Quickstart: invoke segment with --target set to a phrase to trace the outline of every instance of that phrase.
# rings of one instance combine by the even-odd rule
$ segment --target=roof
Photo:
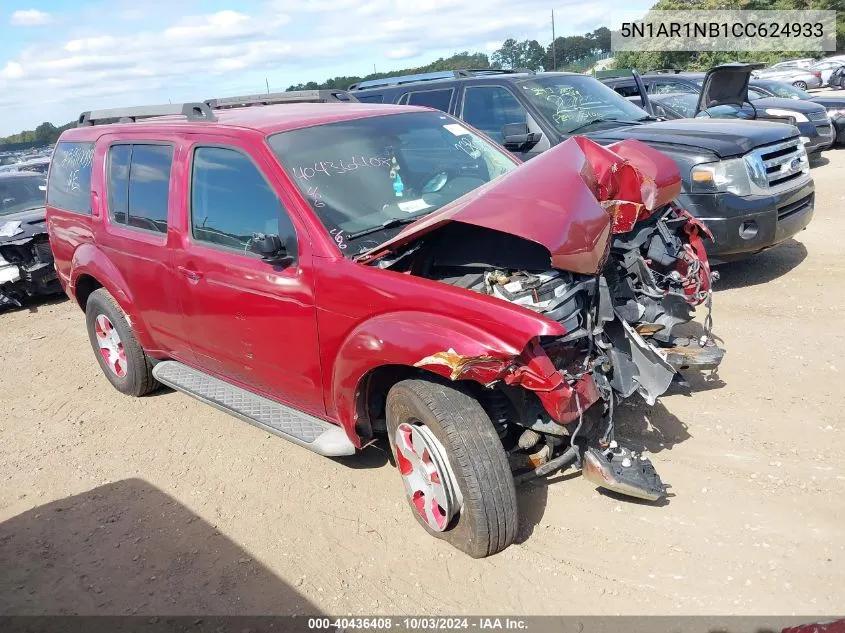
[[[419,107],[345,102],[341,103],[297,103],[214,110],[217,121],[201,122],[190,122],[179,116],[168,116],[148,118],[132,123],[120,123],[72,128],[62,135],[62,140],[93,140],[105,134],[142,131],[152,129],[160,130],[164,128],[176,132],[199,132],[223,129],[247,129],[267,135],[299,128],[362,118],[423,110]]]
[[[496,83],[515,82],[528,79],[541,79],[545,77],[557,75],[566,76],[586,76],[578,73],[566,72],[544,72],[538,73],[526,72],[524,73],[489,74],[482,74],[470,76],[454,76],[437,79],[423,80],[398,84],[384,85],[371,88],[361,88],[354,91],[354,95],[392,91],[399,89],[405,91],[412,87],[418,87],[424,90],[432,90],[450,83],[480,83],[487,84]]]

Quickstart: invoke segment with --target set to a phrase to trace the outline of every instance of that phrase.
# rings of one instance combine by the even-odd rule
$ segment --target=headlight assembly
[[[787,118],[794,120],[794,122],[808,122],[809,120],[805,115],[799,112],[795,111],[777,108],[765,108],[764,111],[767,115],[772,117]]]
[[[742,196],[751,195],[749,172],[746,168],[746,164],[742,158],[737,158],[717,162],[698,164],[691,169],[691,191],[697,193],[712,192],[710,193],[727,192]],[[765,179],[765,172],[761,178]]]

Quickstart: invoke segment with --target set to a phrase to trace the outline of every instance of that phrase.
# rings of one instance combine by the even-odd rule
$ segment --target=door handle
[[[177,266],[178,272],[184,276],[190,281],[196,283],[201,279],[202,275],[200,272],[193,270],[187,268],[183,266]]]

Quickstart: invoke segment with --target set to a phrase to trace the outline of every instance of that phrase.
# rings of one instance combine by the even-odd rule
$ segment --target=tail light
[[[821,78],[821,72],[819,71],[810,71],[811,74],[818,78]]]

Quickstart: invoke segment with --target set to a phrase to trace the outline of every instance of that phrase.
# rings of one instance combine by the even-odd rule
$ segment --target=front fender
[[[372,370],[384,365],[397,365],[420,368],[451,380],[470,380],[485,384],[501,379],[506,374],[516,382],[522,382],[523,376],[517,369],[518,362],[534,337],[528,334],[509,331],[496,334],[475,325],[445,315],[405,311],[398,311],[379,315],[360,324],[350,332],[339,349],[333,369],[331,388],[332,401],[344,428],[353,442],[359,442],[355,428],[357,417],[356,404],[363,379]],[[532,361],[536,370],[523,378],[535,380],[536,388],[552,390],[562,380],[545,353]]]
[[[136,310],[134,298],[124,277],[105,254],[93,244],[81,244],[74,252],[71,261],[68,285],[69,294],[76,297],[77,284],[79,279],[85,275],[91,276],[113,296],[123,311],[129,318],[133,331],[142,347],[150,350],[153,346],[145,323]]]

